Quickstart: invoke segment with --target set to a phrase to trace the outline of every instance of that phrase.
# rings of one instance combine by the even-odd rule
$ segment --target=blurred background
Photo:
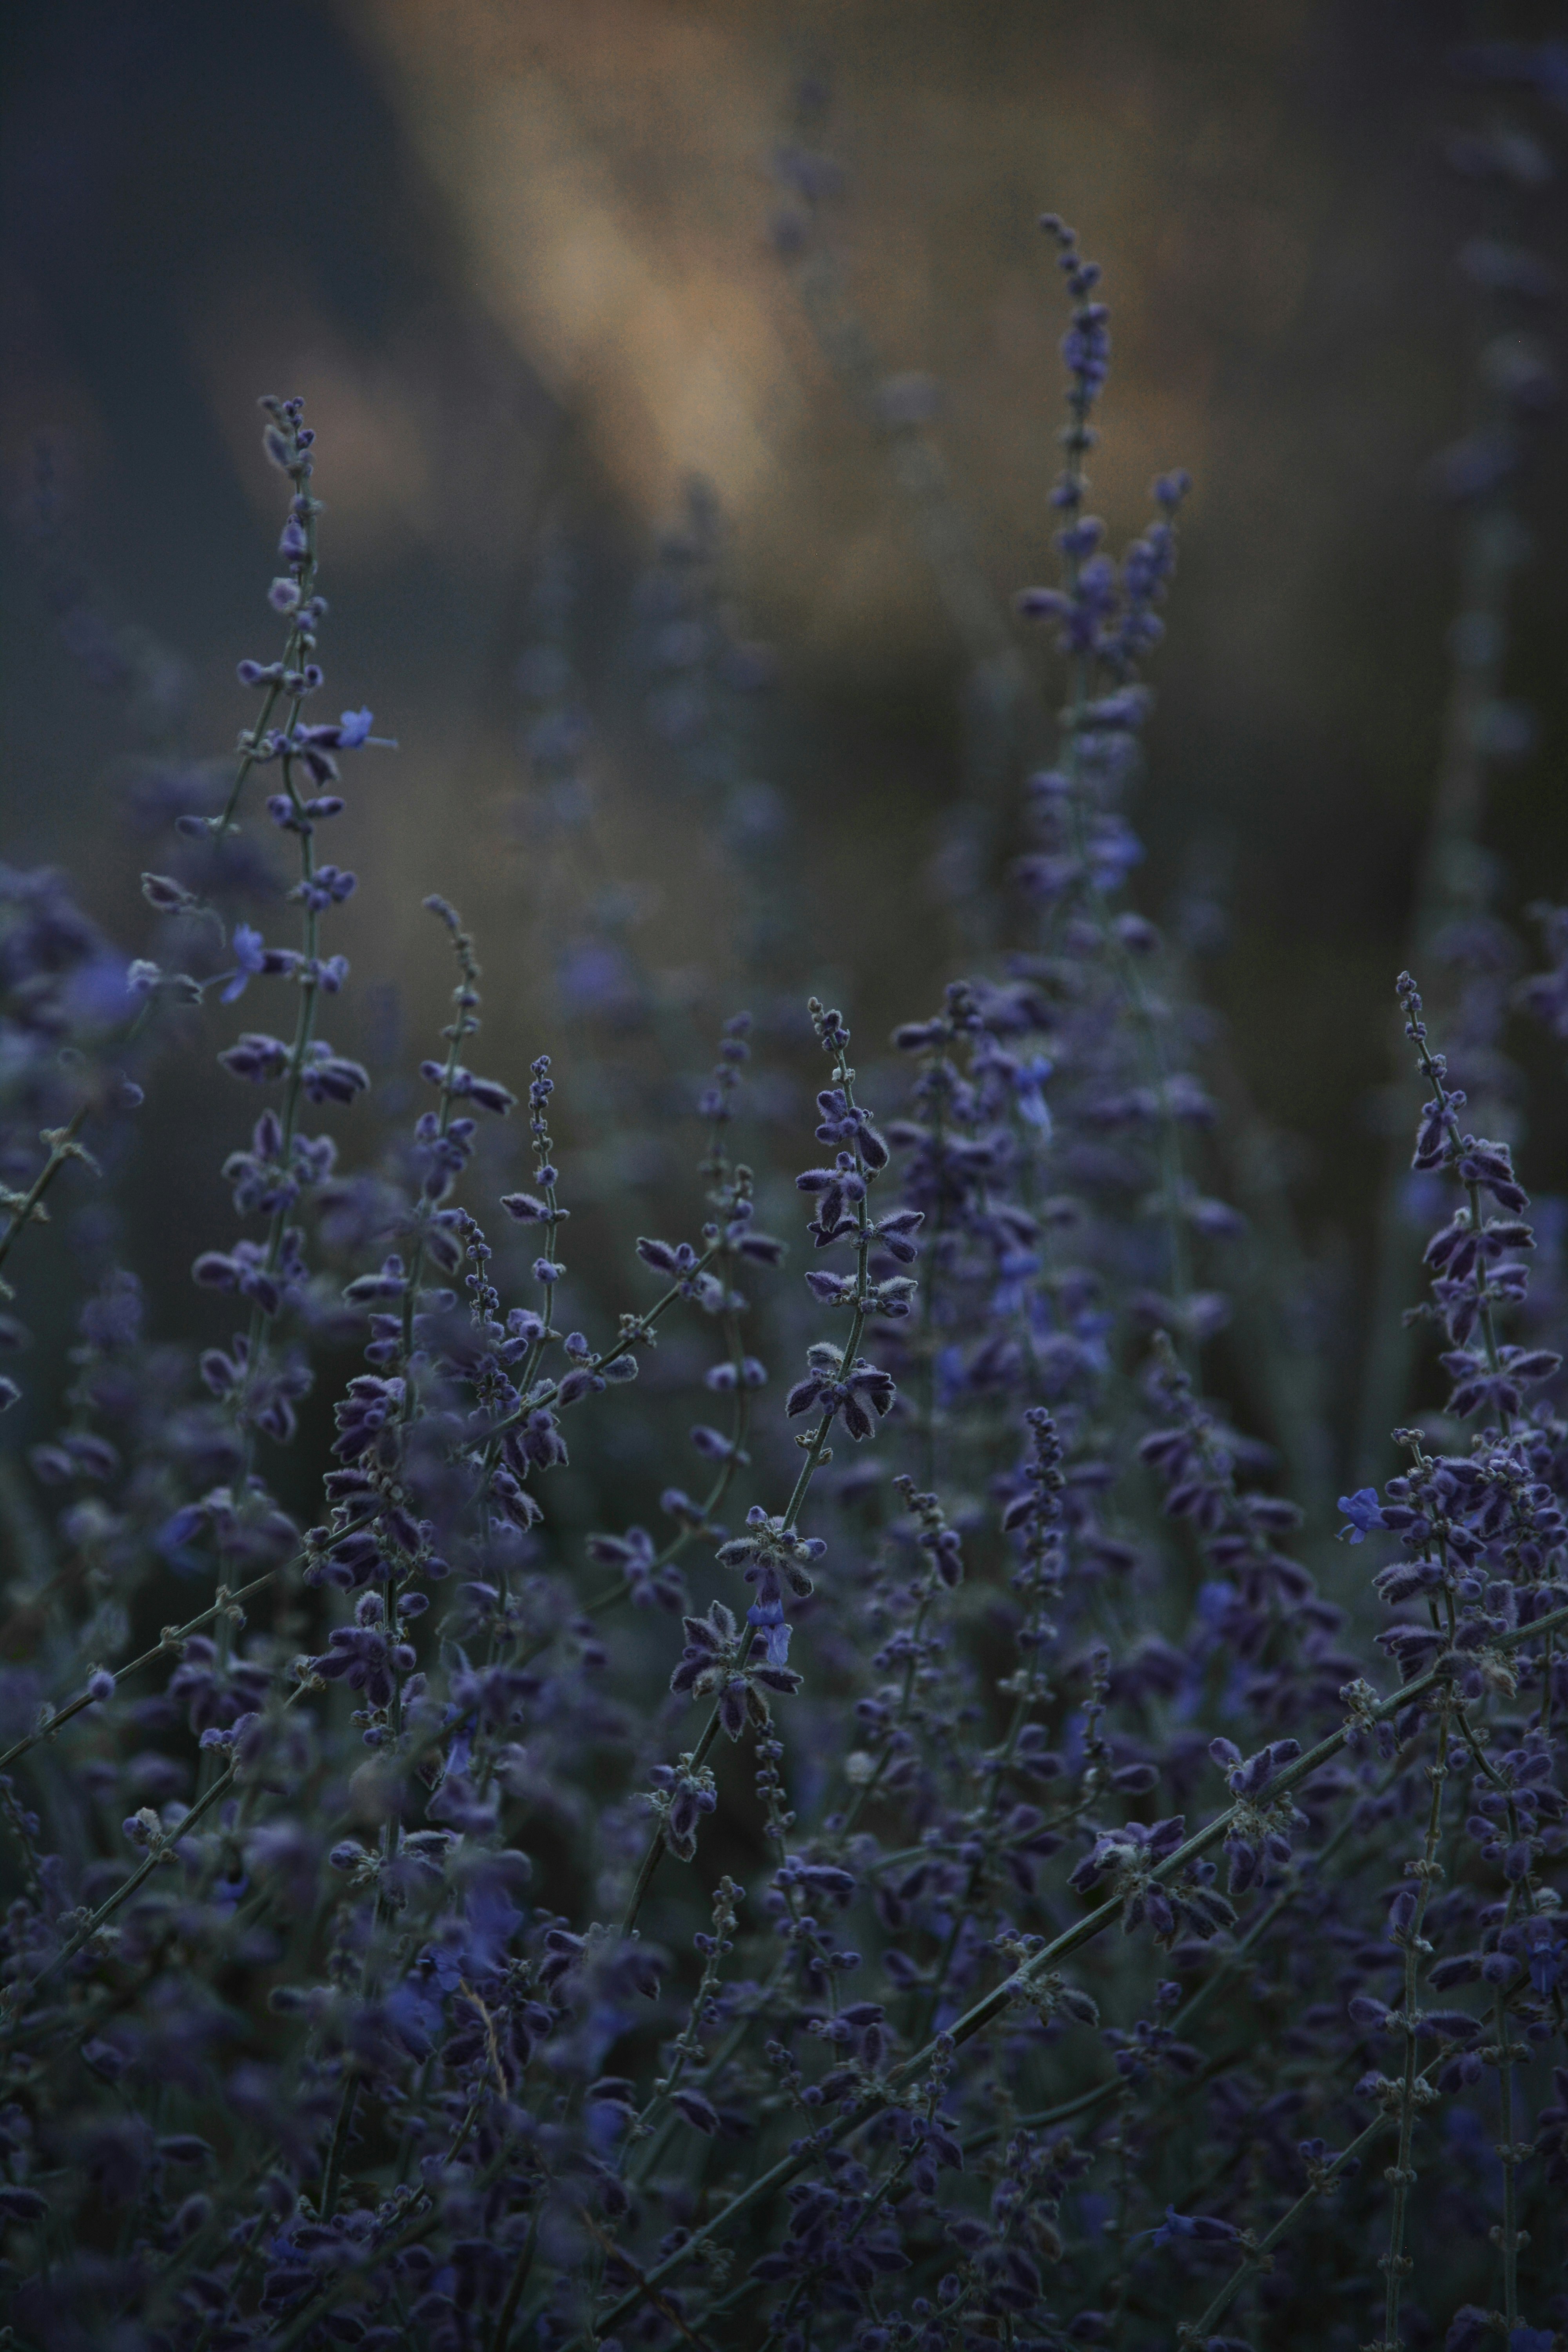
[[[1105,266],[1115,351],[1092,499],[1120,541],[1141,525],[1153,473],[1181,464],[1194,476],[1137,821],[1150,848],[1137,902],[1166,925],[1213,1014],[1240,1136],[1263,1148],[1329,1316],[1364,1317],[1388,1146],[1392,983],[1425,901],[1518,911],[1568,887],[1561,552],[1568,492],[1552,368],[1568,51],[1457,79],[1457,41],[1554,37],[1553,12],[1341,0],[1110,0],[1089,11],[1046,0],[374,0],[249,8],[143,0],[14,0],[5,22],[0,437],[5,468],[4,856],[69,865],[94,915],[130,953],[149,939],[136,875],[170,865],[170,815],[207,793],[247,709],[233,665],[275,649],[265,594],[280,501],[259,446],[256,395],[301,394],[319,432],[330,706],[370,704],[398,752],[361,755],[333,854],[362,877],[338,932],[355,975],[331,1034],[396,1085],[441,1018],[449,976],[420,896],[446,892],[479,934],[487,983],[487,1066],[512,1082],[542,1046],[593,1065],[563,1114],[581,1200],[656,1199],[700,1146],[674,1131],[722,1016],[746,1003],[765,1038],[756,1115],[787,1123],[806,1097],[795,1045],[806,992],[836,992],[869,1050],[1009,931],[1004,874],[1020,777],[1047,747],[1051,657],[1010,615],[1016,588],[1047,577],[1063,306],[1036,216],[1057,209]],[[217,1162],[244,1132],[212,1136],[214,1018],[163,1076],[132,1196],[138,1250],[175,1299],[191,1254],[232,1230]],[[1544,1192],[1568,1142],[1552,1054],[1521,1042],[1540,1087],[1523,1156]],[[1481,594],[1509,617],[1479,666],[1451,625]],[[507,1130],[496,1166],[515,1182],[522,1136]]]

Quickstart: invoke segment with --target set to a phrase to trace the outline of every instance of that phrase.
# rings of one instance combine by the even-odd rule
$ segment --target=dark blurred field
[[[321,431],[332,709],[368,700],[403,749],[358,777],[341,854],[363,877],[345,927],[357,993],[339,1042],[366,1046],[375,983],[397,982],[409,1036],[434,1013],[446,979],[416,901],[441,888],[481,933],[497,1064],[512,1077],[559,1023],[542,940],[571,934],[584,868],[547,853],[530,811],[514,675],[547,553],[574,571],[573,654],[592,713],[593,885],[636,884],[639,961],[703,1031],[731,1008],[722,861],[677,800],[640,719],[629,599],[693,468],[715,485],[727,521],[724,586],[744,634],[775,647],[778,679],[753,716],[747,755],[784,800],[805,885],[794,985],[834,984],[871,1038],[929,1003],[970,945],[931,874],[955,799],[1008,800],[1009,742],[976,749],[973,642],[960,646],[876,435],[827,364],[766,228],[781,193],[767,169],[805,73],[831,98],[809,136],[844,167],[820,230],[881,371],[935,383],[931,428],[993,608],[1044,571],[1059,385],[1058,297],[1034,217],[1058,208],[1106,265],[1116,350],[1095,499],[1119,537],[1137,526],[1153,471],[1185,463],[1196,478],[1152,733],[1143,905],[1157,916],[1197,879],[1227,910],[1200,961],[1251,1097],[1299,1141],[1298,1200],[1315,1248],[1360,1267],[1382,1153],[1368,1096],[1386,1080],[1386,1019],[1438,752],[1457,556],[1430,463],[1468,425],[1478,328],[1451,254],[1504,200],[1445,170],[1443,133],[1479,110],[1445,68],[1470,13],[1437,5],[676,5],[662,0],[376,0],[338,8],[18,2],[5,16],[1,425],[13,512],[5,571],[5,855],[70,863],[101,919],[132,949],[146,931],[134,874],[158,855],[126,825],[127,754],[220,754],[244,716],[232,664],[269,644],[263,598],[276,498],[258,446],[256,394],[303,393]],[[1560,578],[1566,484],[1558,426],[1545,424],[1528,481],[1532,534],[1507,688],[1537,708],[1537,748],[1498,778],[1485,825],[1506,908],[1568,884]],[[60,468],[68,563],[94,613],[147,632],[141,687],[97,690],[63,638],[26,508],[38,436]],[[141,1198],[171,1267],[226,1226],[217,1140],[184,1123],[196,1097],[176,1078]],[[1548,255],[1563,250],[1561,184],[1530,195],[1515,226]],[[1546,1118],[1525,1156],[1547,1189],[1567,1130]],[[1036,677],[1040,648],[1005,628]]]

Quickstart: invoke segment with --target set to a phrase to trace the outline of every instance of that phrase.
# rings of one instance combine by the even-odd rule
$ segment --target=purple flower
[[[808,1351],[809,1374],[791,1389],[785,1402],[785,1413],[794,1418],[818,1405],[830,1421],[841,1416],[851,1437],[860,1442],[871,1436],[876,1425],[871,1414],[885,1417],[896,1399],[897,1390],[890,1373],[860,1357],[842,1371],[840,1352],[828,1343],[815,1343]]]
[[[1563,1978],[1568,1946],[1555,1922],[1538,1916],[1525,1923],[1521,1937],[1527,1953],[1530,1980],[1536,1993],[1543,2000],[1548,1999]]]
[[[1354,1545],[1363,1541],[1367,1534],[1385,1525],[1375,1488],[1365,1487],[1350,1496],[1341,1496],[1337,1507],[1350,1523],[1340,1530],[1340,1538]]]
[[[264,968],[264,943],[260,933],[249,925],[237,924],[230,941],[237,966],[221,992],[221,1001],[226,1003],[234,1002],[243,993],[250,978],[260,973]]]
[[[782,1601],[775,1601],[763,1605],[752,1604],[747,1611],[747,1622],[763,1632],[764,1654],[769,1665],[779,1667],[786,1666],[792,1630],[784,1616]]]
[[[313,1670],[326,1679],[343,1679],[350,1687],[363,1691],[369,1706],[384,1708],[394,1697],[396,1675],[412,1673],[416,1663],[416,1652],[408,1643],[392,1640],[377,1623],[370,1622],[335,1629],[331,1636],[328,1653],[313,1661]]]
[[[1043,1089],[1053,1072],[1053,1064],[1044,1055],[1035,1055],[1018,1065],[1012,1076],[1018,1116],[1039,1133],[1043,1142],[1048,1142],[1051,1135],[1051,1118]]]
[[[233,1075],[257,1084],[272,1082],[282,1076],[289,1059],[289,1050],[281,1041],[260,1033],[244,1033],[235,1045],[219,1055],[219,1062]]]
[[[1167,2245],[1181,2238],[1213,2244],[1233,2242],[1239,2233],[1235,2224],[1216,2217],[1182,2215],[1167,2205],[1164,2221],[1151,2233],[1154,2245]]]

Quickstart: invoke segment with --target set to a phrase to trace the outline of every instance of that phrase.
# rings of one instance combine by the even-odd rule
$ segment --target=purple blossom
[[[1341,1496],[1337,1507],[1350,1523],[1341,1530],[1341,1539],[1354,1545],[1363,1541],[1367,1534],[1384,1526],[1384,1522],[1375,1488],[1364,1487],[1351,1496]]]
[[[1239,2233],[1234,2224],[1218,2217],[1183,2215],[1167,2204],[1164,2221],[1152,2231],[1152,2242],[1159,2247],[1184,2240],[1202,2244],[1223,2244],[1234,2242]]]
[[[782,1667],[787,1664],[791,1629],[784,1616],[782,1602],[774,1601],[764,1606],[752,1605],[747,1611],[747,1622],[763,1633],[764,1654],[770,1666]]]
[[[244,991],[250,978],[266,969],[264,945],[261,934],[251,926],[239,924],[235,927],[231,940],[237,968],[220,993],[225,1003],[236,1001]]]
[[[784,1410],[793,1418],[818,1407],[829,1422],[841,1417],[851,1437],[860,1442],[871,1436],[875,1428],[874,1416],[886,1417],[898,1393],[890,1373],[859,1357],[847,1368],[842,1367],[838,1351],[827,1343],[815,1343],[808,1352],[809,1372],[789,1391]]]

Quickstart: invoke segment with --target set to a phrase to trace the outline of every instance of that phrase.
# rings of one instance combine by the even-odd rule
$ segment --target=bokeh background
[[[670,1179],[664,1128],[706,1036],[747,991],[782,1037],[776,1110],[790,1109],[790,1005],[831,987],[872,1045],[1005,932],[1009,812],[1053,701],[1048,658],[1009,615],[1015,589],[1047,575],[1062,316],[1037,215],[1059,210],[1105,265],[1116,352],[1093,499],[1119,539],[1138,528],[1155,470],[1184,464],[1194,476],[1139,819],[1151,850],[1137,895],[1190,950],[1247,1132],[1272,1136],[1295,1233],[1347,1328],[1362,1314],[1387,1144],[1390,982],[1405,952],[1442,751],[1464,529],[1441,463],[1495,398],[1497,323],[1453,257],[1468,238],[1519,236],[1552,262],[1564,245],[1557,93],[1479,90],[1451,75],[1453,43],[1479,34],[1553,35],[1552,12],[1337,0],[903,1],[366,0],[331,5],[18,0],[5,13],[0,428],[8,493],[0,736],[7,859],[69,864],[93,912],[131,951],[148,935],[135,876],[159,864],[160,779],[221,755],[247,715],[233,664],[273,646],[264,592],[279,508],[253,406],[259,392],[302,393],[320,432],[331,708],[368,703],[402,748],[359,768],[336,854],[363,877],[342,929],[356,983],[332,1034],[392,1075],[421,1049],[448,981],[421,894],[444,890],[480,935],[492,1066],[513,1080],[542,1045],[596,1055],[596,1097],[563,1112],[604,1217]],[[1526,383],[1521,557],[1480,828],[1502,912],[1568,887],[1562,565],[1568,488],[1547,363],[1555,317],[1544,280],[1515,355]],[[170,1276],[230,1228],[214,1133],[206,1073],[215,1035],[166,1074],[132,1196],[138,1250]],[[1542,1190],[1568,1141],[1551,1054],[1523,1044],[1542,1087],[1524,1155]],[[699,594],[727,632],[722,677],[668,635]],[[1475,140],[1532,140],[1501,176],[1476,169]]]

